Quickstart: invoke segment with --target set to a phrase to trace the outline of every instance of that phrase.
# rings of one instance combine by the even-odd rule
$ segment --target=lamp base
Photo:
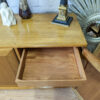
[[[67,20],[66,21],[62,21],[57,19],[58,15],[53,19],[53,21],[52,22],[56,24],[64,25],[65,26],[70,26],[71,22],[72,22],[73,18],[68,16]]]

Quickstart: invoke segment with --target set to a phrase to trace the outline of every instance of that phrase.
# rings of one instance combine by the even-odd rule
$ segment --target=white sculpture
[[[16,25],[16,20],[14,16],[13,11],[12,12],[11,7],[10,9],[4,1],[2,4],[1,2],[0,8],[0,12],[2,20],[3,25],[6,26]]]

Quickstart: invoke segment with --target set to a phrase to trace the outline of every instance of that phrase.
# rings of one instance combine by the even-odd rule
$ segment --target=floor
[[[58,88],[60,89],[56,88],[58,89],[47,89],[41,90],[37,89],[29,90],[0,90],[0,100],[83,100],[79,95],[78,93],[77,95],[77,92],[71,88]]]
[[[86,68],[85,71],[87,77],[87,81],[81,86],[78,87],[77,90],[81,95],[84,99],[85,100],[100,100],[100,72],[97,71],[92,65],[88,63]]]

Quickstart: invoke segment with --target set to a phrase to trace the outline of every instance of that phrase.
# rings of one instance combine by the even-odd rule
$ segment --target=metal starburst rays
[[[84,23],[85,21],[83,20],[88,20],[89,19],[90,20],[92,16],[96,18],[93,19],[98,19],[99,18],[100,20],[99,16],[100,18],[100,0],[70,0],[72,4],[70,8],[71,11],[77,14],[79,20],[81,25],[86,24]]]
[[[92,37],[87,34],[88,32],[87,33],[87,28],[94,24],[95,24],[95,25],[100,27],[100,0],[70,0],[72,5],[71,5],[69,9],[70,11],[75,13],[77,16],[80,24],[87,39],[87,41],[91,42],[94,43],[92,42],[96,43],[100,43],[100,37]],[[100,32],[97,33],[100,34]],[[94,32],[93,29],[92,31]],[[91,29],[90,27],[89,29]],[[97,36],[99,36],[98,34]]]

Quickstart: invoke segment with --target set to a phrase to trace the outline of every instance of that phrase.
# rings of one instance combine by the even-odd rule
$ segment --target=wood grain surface
[[[90,64],[88,64],[85,71],[86,72],[87,80],[83,86],[79,86],[77,90],[78,90],[80,94],[84,99],[85,100],[100,100],[100,72],[99,72]]]
[[[18,67],[19,63],[16,57],[14,50],[12,48],[8,48],[2,49],[1,47],[0,52],[0,86],[16,86],[15,79]]]
[[[34,14],[32,18],[27,20],[22,20],[17,14],[16,17],[17,21],[17,25],[9,27],[4,26],[3,27],[2,22],[0,18],[0,47],[5,47],[20,48],[24,48],[41,47],[76,47],[87,46],[87,43],[84,36],[79,24],[75,15],[73,14],[69,15],[72,16],[73,16],[74,19],[70,26],[71,27],[67,27],[56,25],[57,24],[52,24],[52,21],[56,15],[57,14]]]
[[[20,61],[21,57],[19,50],[16,48],[14,48],[15,53],[19,61]]]
[[[82,52],[82,53],[87,60],[92,64],[95,69],[96,67],[96,70],[100,72],[100,59],[93,54],[86,48],[84,48]]]
[[[99,43],[96,49],[93,54],[99,59],[100,59],[100,45]]]
[[[0,56],[7,56],[12,50],[12,48],[0,48]]]
[[[76,86],[80,84],[86,80],[86,77],[83,68],[80,58],[79,53],[77,48],[51,48],[51,49],[46,48],[42,48],[40,49],[29,49],[26,51],[25,49],[23,52],[23,56],[22,56],[19,68],[16,79],[16,84],[17,82],[18,86],[28,86],[36,88],[53,87],[61,87]]]
[[[26,80],[62,80],[69,79],[67,80],[72,79],[78,79],[80,78],[80,74],[79,74],[77,65],[75,57],[75,55],[73,55],[73,51],[74,52],[72,48],[67,48],[69,49],[63,48],[59,49],[36,49],[30,52],[31,51],[27,51],[32,54],[27,54],[27,58],[25,60],[25,66],[26,66],[23,74],[23,78],[21,79]]]

